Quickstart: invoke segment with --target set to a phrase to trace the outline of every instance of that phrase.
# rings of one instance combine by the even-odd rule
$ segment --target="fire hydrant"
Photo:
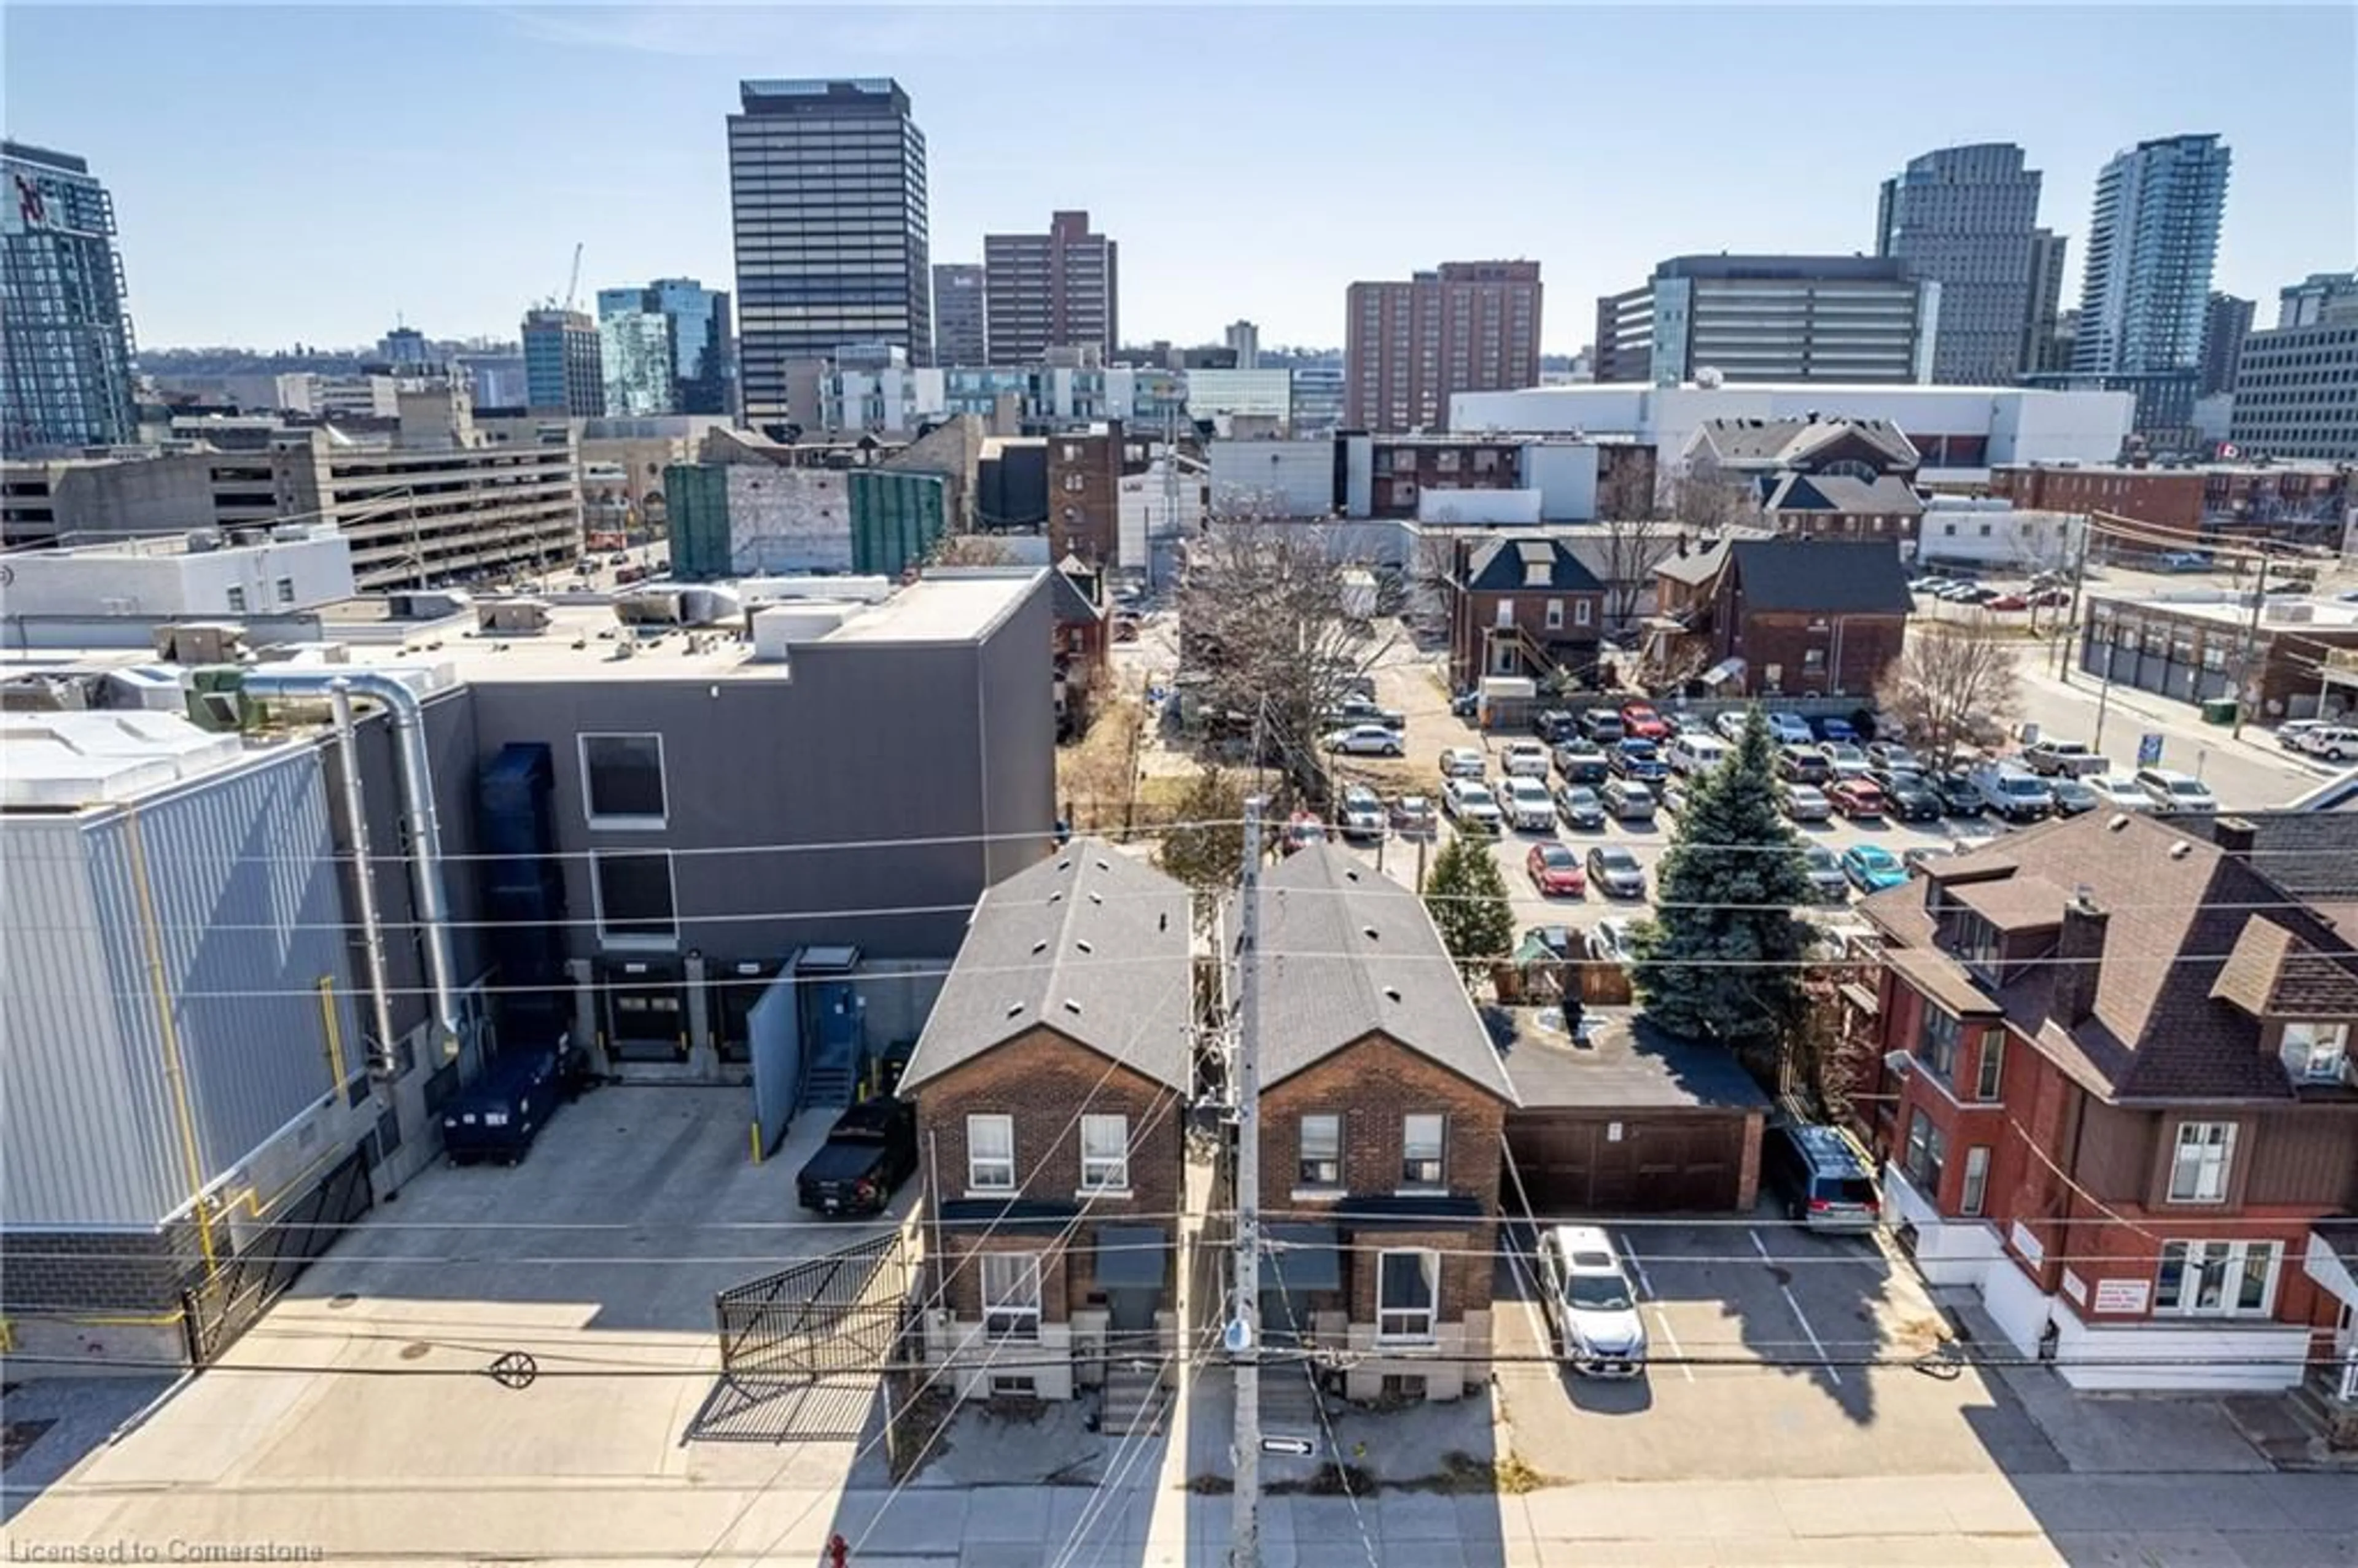
[[[838,1532],[831,1535],[827,1546],[827,1568],[848,1568],[849,1545],[841,1533]]]

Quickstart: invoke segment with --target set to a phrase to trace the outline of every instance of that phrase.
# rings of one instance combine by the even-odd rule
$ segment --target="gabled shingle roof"
[[[1781,538],[1735,541],[1727,547],[1747,610],[1811,611],[1849,614],[1908,614],[1913,604],[1895,541]]]
[[[1185,886],[1098,839],[1079,837],[1048,859],[986,890],[901,1082],[904,1090],[933,1079],[1029,1031],[1044,1026],[1183,1093],[1190,1085],[1193,993],[1189,901]]]
[[[1448,952],[1416,894],[1336,845],[1307,846],[1261,876],[1260,896],[1260,1079],[1266,1089],[1370,1034],[1380,1033],[1511,1104],[1516,1094]],[[1227,927],[1233,944],[1238,925],[1232,908]]]
[[[1963,965],[1939,949],[1922,883],[1892,890],[1864,901],[1861,911],[1909,950],[1901,970],[1924,989],[1923,972],[1936,966],[2000,1007],[2008,1022],[2086,1087],[2119,1100],[2288,1099],[2293,1091],[2280,1062],[2262,1050],[2252,1002],[2291,1002],[2297,1007],[2358,995],[2358,947],[2246,863],[2209,843],[2140,814],[2097,813],[2025,830],[1959,859],[1953,871],[1969,873],[1996,870],[2061,891],[2063,880],[2087,890],[2107,922],[2093,1009],[2084,1020],[2070,1023],[2058,1008],[2057,985],[2064,967],[2035,961],[2020,966],[1994,989],[1976,989]]]
[[[1061,624],[1084,624],[1105,620],[1108,613],[1103,606],[1093,601],[1073,576],[1061,569],[1051,574],[1054,619]]]
[[[1912,471],[1920,465],[1921,457],[1903,432],[1886,420],[1837,417],[1830,419],[1779,418],[1721,418],[1707,420],[1698,429],[1696,444],[1706,445],[1721,463],[1746,466],[1768,465],[1788,467],[1806,465],[1824,449],[1845,438],[1857,439],[1877,449],[1887,467]]]
[[[1563,541],[1552,539],[1499,539],[1488,541],[1475,551],[1468,564],[1467,585],[1471,590],[1506,592],[1525,589],[1563,592],[1603,592],[1603,585]]]
[[[1883,475],[1870,481],[1845,475],[1823,475],[1789,472],[1778,476],[1760,504],[1765,512],[1806,512],[1842,515],[1918,515],[1923,504],[1912,487],[1898,476]]]

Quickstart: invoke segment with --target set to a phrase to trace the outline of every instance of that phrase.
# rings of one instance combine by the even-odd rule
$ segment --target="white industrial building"
[[[10,622],[92,617],[167,619],[293,615],[352,599],[356,591],[350,541],[330,523],[283,524],[271,529],[194,530],[185,535],[131,537],[70,548],[8,552],[4,560],[5,613]]]
[[[2129,393],[1902,384],[1769,384],[1655,387],[1633,384],[1595,384],[1455,395],[1451,403],[1451,428],[1466,434],[1487,431],[1626,438],[1648,444],[1674,463],[1697,428],[1711,419],[1797,419],[1813,416],[1886,420],[1904,431],[1924,458],[1919,481],[1933,484],[1983,481],[1994,465],[2041,462],[2108,462],[2116,460],[2132,427],[2135,399]]]
[[[1918,525],[1916,560],[1928,567],[1963,566],[1979,569],[2023,571],[2062,570],[2078,557],[2087,521],[2085,515],[2054,511],[2017,509],[2005,499],[1932,495],[1927,497]]]
[[[1367,518],[1383,514],[1376,482],[1388,460],[1404,447],[1460,445],[1454,437],[1391,437],[1354,433],[1333,436],[1219,440],[1210,444],[1211,505],[1215,514],[1294,518]],[[1453,524],[1513,524],[1592,521],[1597,514],[1601,449],[1595,441],[1536,437],[1511,442],[1517,485],[1425,483],[1412,503],[1417,521]]]

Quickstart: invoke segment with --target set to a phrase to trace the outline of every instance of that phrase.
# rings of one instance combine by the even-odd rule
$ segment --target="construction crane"
[[[573,309],[578,293],[578,287],[583,248],[582,242],[577,242],[572,259],[567,290],[563,299],[562,308],[568,312]]]

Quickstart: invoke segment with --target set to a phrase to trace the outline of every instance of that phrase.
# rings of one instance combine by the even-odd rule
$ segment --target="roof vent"
[[[1049,904],[1053,904],[1061,902],[1063,895],[1062,890],[1058,890],[1051,893],[1044,902]]]
[[[1379,940],[1380,936],[1379,929],[1372,925],[1362,926],[1363,935],[1369,940]]]
[[[2130,820],[2129,815],[2124,812],[2116,814],[2110,818],[2107,824],[2107,830],[2117,833],[2125,830]]]
[[[1110,865],[1107,860],[1101,858],[1093,862],[1100,871],[1110,871]]]
[[[1095,905],[1102,905],[1104,900],[1102,894],[1093,892],[1089,895],[1090,902]]]
[[[1024,1004],[1021,1000],[1009,1003],[1006,1011],[1006,1017],[1012,1018],[1018,1016],[1023,1011]]]
[[[1076,999],[1066,998],[1064,1003],[1065,1010],[1068,1012],[1077,1016],[1082,1012],[1081,1003]]]
[[[2192,848],[2190,841],[2181,840],[2171,846],[2168,853],[2173,860],[2185,859]]]
[[[1056,869],[1060,871],[1069,871],[1073,865],[1069,858],[1057,860]]]
[[[1082,939],[1076,942],[1076,949],[1084,954],[1090,954],[1094,952],[1093,945],[1087,939]]]
[[[1346,880],[1355,883],[1359,881],[1359,872],[1355,869],[1348,869],[1344,873]]]
[[[1031,951],[1035,956],[1044,954],[1049,944],[1044,939],[1033,943]]]
[[[1402,1000],[1401,992],[1396,987],[1384,987],[1382,993],[1386,999],[1395,1003],[1400,1003]]]

